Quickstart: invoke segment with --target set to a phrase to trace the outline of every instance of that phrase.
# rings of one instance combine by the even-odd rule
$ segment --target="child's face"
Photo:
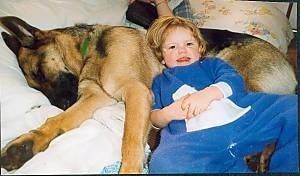
[[[189,65],[199,60],[200,59],[199,46],[198,42],[197,41],[193,36],[191,31],[182,27],[177,27],[173,29],[172,30],[172,31],[168,33],[164,42],[162,45],[162,51],[163,61],[166,66],[170,68],[177,66],[184,66]]]

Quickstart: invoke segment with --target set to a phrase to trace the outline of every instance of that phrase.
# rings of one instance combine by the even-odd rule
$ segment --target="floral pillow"
[[[199,28],[208,28],[228,30],[233,32],[244,33],[252,35],[267,41],[272,44],[284,53],[286,53],[290,42],[294,36],[291,25],[285,15],[278,9],[269,2],[247,1],[221,0],[190,0],[192,11],[194,17],[194,21]]]

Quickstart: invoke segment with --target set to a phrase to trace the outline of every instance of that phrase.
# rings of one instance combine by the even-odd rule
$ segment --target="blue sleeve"
[[[232,90],[232,94],[229,98],[233,100],[237,100],[240,96],[242,96],[246,93],[246,89],[245,82],[243,78],[234,67],[233,67],[221,59],[215,58],[209,58],[204,60],[206,63],[205,69],[208,69],[208,71],[211,75],[214,80],[214,83],[222,82],[226,82],[231,88]]]
[[[160,89],[159,78],[157,77],[155,78],[154,79],[152,85],[152,91],[154,98],[153,96],[154,100],[154,104],[152,106],[152,110],[156,109],[160,109],[164,108],[162,106],[161,100]]]

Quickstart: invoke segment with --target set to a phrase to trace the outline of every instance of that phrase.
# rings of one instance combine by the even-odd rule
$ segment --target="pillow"
[[[199,28],[209,28],[227,30],[234,32],[243,33],[249,34],[257,37],[267,41],[272,44],[284,53],[287,53],[288,46],[290,42],[294,37],[292,29],[288,20],[285,15],[278,9],[270,3],[253,1],[228,1],[212,0],[208,1],[190,0],[192,11],[194,17],[194,21]]]
[[[8,15],[12,15],[20,17],[30,24],[31,24],[42,29],[49,29],[59,27],[64,27],[73,25],[76,23],[85,23],[90,24],[99,23],[115,25],[121,25],[123,22],[123,17],[125,13],[127,6],[127,0],[77,0],[73,1],[65,0],[44,0],[40,1],[36,0],[12,0],[8,1],[0,1],[0,16]]]

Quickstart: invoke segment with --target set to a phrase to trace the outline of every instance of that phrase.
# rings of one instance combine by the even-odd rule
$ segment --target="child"
[[[151,112],[150,119],[153,125],[162,129],[160,144],[152,154],[149,167],[150,173],[172,173],[237,172],[251,172],[243,160],[245,156],[263,151],[268,144],[276,143],[276,150],[271,159],[270,166],[270,172],[298,172],[297,127],[297,95],[278,95],[246,91],[244,80],[235,69],[220,59],[216,58],[202,58],[205,48],[205,43],[197,27],[189,20],[183,18],[170,16],[168,17],[161,17],[154,22],[149,29],[146,36],[148,43],[156,55],[167,68],[153,80],[152,89],[155,103]]]

